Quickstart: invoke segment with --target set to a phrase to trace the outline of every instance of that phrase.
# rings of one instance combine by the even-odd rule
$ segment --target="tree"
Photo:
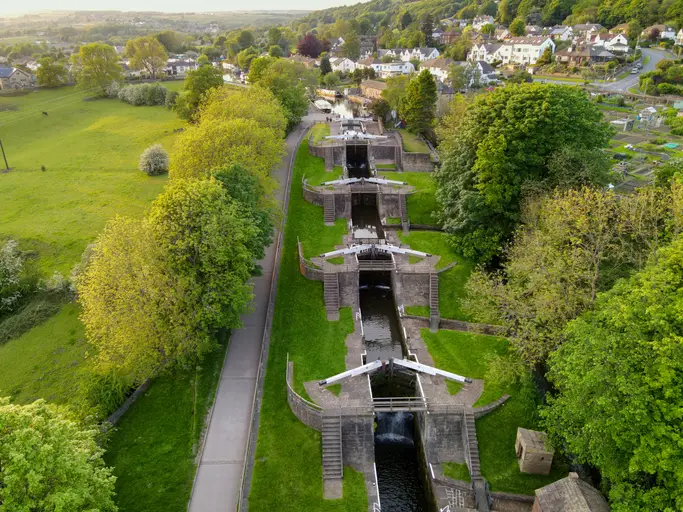
[[[480,29],[480,33],[490,35],[494,35],[496,30],[496,28],[494,24],[486,24]]]
[[[406,123],[407,129],[413,133],[427,137],[431,137],[435,118],[437,94],[436,83],[431,73],[425,69],[409,82],[406,88],[406,93],[401,105],[400,113]]]
[[[667,161],[655,168],[655,185],[662,187],[667,187],[671,186],[672,181],[679,181],[683,176],[683,159],[679,158],[675,158]]]
[[[452,88],[456,91],[460,91],[464,90],[468,87],[469,83],[467,68],[463,66],[456,64],[452,64],[449,73],[449,80]]]
[[[242,30],[239,35],[237,41],[241,48],[244,49],[251,47],[255,42],[253,33],[248,30]]]
[[[279,46],[282,38],[282,31],[277,27],[273,27],[268,30],[267,34],[268,44],[269,47],[275,46]]]
[[[432,47],[433,43],[434,21],[434,17],[428,13],[423,17],[421,24],[420,29],[424,35],[425,39],[425,44]]]
[[[252,47],[248,47],[237,54],[237,60],[239,67],[246,70],[250,68],[252,61],[259,56],[259,52],[256,48]]]
[[[321,76],[324,76],[332,72],[332,68],[330,62],[329,56],[325,53],[321,58],[320,63],[320,68]]]
[[[413,21],[413,17],[409,11],[404,11],[401,16],[400,21],[401,28],[405,30]]]
[[[313,58],[317,58],[323,50],[322,44],[318,38],[314,34],[310,33],[300,40],[297,46],[297,52],[301,55]]]
[[[4,243],[0,252],[0,314],[13,311],[24,293],[21,284],[21,277],[24,266],[24,260],[15,240],[9,239]]]
[[[391,107],[387,101],[383,99],[375,99],[369,104],[368,109],[376,118],[384,121],[387,120],[391,112]]]
[[[267,56],[269,57],[264,56],[262,57],[257,57],[251,62],[249,70],[248,79],[250,84],[256,84],[260,82],[266,72],[275,60],[273,57]]]
[[[69,73],[65,66],[60,62],[56,61],[53,57],[44,57],[38,60],[38,64],[39,66],[36,73],[37,82],[39,86],[48,87],[56,87],[64,84],[68,82]]]
[[[188,72],[184,84],[184,92],[176,100],[175,110],[181,118],[188,120],[193,120],[198,110],[201,101],[204,95],[211,89],[223,85],[223,78],[220,70],[211,66],[203,66],[195,70]]]
[[[277,45],[271,45],[269,49],[269,56],[275,58],[281,58],[283,55],[283,51],[281,47]]]
[[[119,63],[119,58],[113,47],[102,43],[92,43],[81,46],[79,52],[72,55],[72,61],[75,71],[77,84],[80,88],[91,91],[101,96],[105,96],[107,89],[112,83],[121,81],[123,77],[122,69]]]
[[[407,86],[410,81],[410,76],[406,75],[399,75],[399,76],[388,78],[386,81],[387,87],[382,92],[382,96],[390,105],[393,110],[400,111],[403,100],[406,93]]]
[[[460,118],[448,117],[449,126],[442,127],[440,133],[442,166],[435,176],[437,184],[437,198],[441,207],[439,218],[461,252],[469,257],[487,260],[500,253],[502,245],[507,242],[520,220],[520,209],[524,196],[523,183],[526,188],[535,183],[543,183],[551,188],[565,184],[549,182],[549,158],[565,147],[588,151],[606,147],[612,130],[604,121],[600,111],[589,99],[583,91],[551,84],[523,84],[508,86],[474,98]]]
[[[261,177],[265,184],[270,182],[269,173],[280,160],[284,153],[282,139],[270,128],[252,119],[234,118],[212,122],[204,122],[191,126],[176,139],[170,171],[170,179],[207,177],[213,169],[239,163]]]
[[[515,18],[517,19],[513,20],[509,27],[510,34],[513,36],[522,36],[526,35],[526,25],[523,19],[519,18]]]
[[[125,51],[127,56],[130,57],[130,64],[133,69],[140,70],[144,69],[154,80],[157,76],[157,72],[165,66],[168,60],[168,56],[164,47],[156,38],[149,36],[145,36],[130,40],[126,44]]]
[[[360,40],[355,32],[351,32],[347,34],[343,47],[344,52],[347,58],[356,61],[360,56]]]
[[[166,30],[159,33],[155,36],[158,41],[163,45],[167,52],[172,53],[177,53],[182,51],[182,46],[183,42],[181,34],[172,30]]]
[[[213,123],[235,118],[252,119],[258,122],[260,126],[270,128],[279,139],[284,137],[287,123],[284,110],[272,92],[258,83],[247,88],[238,89],[224,86],[208,90],[199,112],[198,120],[203,123]]]
[[[85,511],[115,512],[117,508],[114,502],[114,477],[110,468],[105,467],[102,457],[104,451],[99,445],[98,440],[101,435],[99,430],[95,425],[82,426],[67,417],[62,410],[41,400],[28,405],[11,404],[9,398],[0,398],[0,469],[0,504],[5,511],[38,510],[47,512],[70,511]]]
[[[540,58],[537,60],[536,64],[540,66],[542,65],[546,65],[551,64],[552,60],[552,49],[548,46],[544,51]]]
[[[141,154],[138,168],[150,176],[159,175],[168,172],[169,158],[168,154],[160,144],[156,144],[149,147]]]
[[[613,511],[679,510],[683,502],[683,487],[680,476],[683,472],[683,460],[680,455],[680,406],[683,389],[681,374],[683,368],[680,293],[683,283],[683,241],[678,239],[668,248],[661,250],[656,261],[629,279],[618,282],[612,290],[599,296],[595,308],[570,324],[566,330],[567,341],[551,356],[548,376],[557,391],[543,411],[547,430],[556,443],[561,444],[580,462],[586,462],[598,468],[606,482]]]

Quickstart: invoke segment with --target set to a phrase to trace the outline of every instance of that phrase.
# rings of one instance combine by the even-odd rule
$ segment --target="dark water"
[[[381,222],[376,205],[376,194],[353,194],[352,201],[352,222],[354,229],[354,236],[357,238],[384,238],[384,233],[381,226]]]
[[[394,301],[387,272],[362,272],[360,279],[360,303],[365,339],[365,346],[367,353],[366,361],[370,362],[378,359],[387,360],[392,357],[397,358],[402,358],[402,350],[400,330],[394,305]]]
[[[366,178],[370,177],[370,171],[368,163],[368,149],[367,145],[361,144],[353,144],[349,143],[346,147],[346,163],[350,178],[351,177],[360,178],[364,177]]]
[[[419,474],[420,470],[414,440],[414,424],[413,415],[409,413],[376,413],[377,427],[375,434],[375,454],[379,491],[382,510],[393,512],[420,512],[427,511],[427,502]]]

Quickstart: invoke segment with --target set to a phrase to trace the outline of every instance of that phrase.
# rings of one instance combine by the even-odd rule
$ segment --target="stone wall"
[[[393,217],[400,218],[399,194],[380,194],[380,198],[379,211],[380,218]]]
[[[398,304],[402,304],[405,306],[429,306],[429,273],[414,273],[396,272],[396,279],[399,283],[400,296],[398,298]]]
[[[381,145],[370,145],[370,156],[376,160],[389,160],[396,161],[401,157],[397,156],[400,152],[399,146]]]
[[[293,371],[293,362],[288,361],[287,366],[286,378],[287,394],[287,398],[290,408],[296,417],[304,424],[318,431],[322,431],[322,413],[320,408],[309,402],[304,399],[294,391],[292,387]]]
[[[490,335],[505,335],[505,327],[487,324],[481,324],[462,321],[449,319],[441,319],[439,326],[442,329],[473,332]]]
[[[352,200],[350,192],[335,192],[335,212],[336,218],[351,218],[352,208]]]
[[[434,169],[434,165],[430,158],[430,153],[410,153],[402,152],[402,170],[414,172],[432,172]]]
[[[299,241],[298,243],[299,265],[301,274],[308,279],[312,280],[323,281],[324,277],[324,273],[322,269],[317,268],[308,260],[304,258],[303,252],[302,245]]]
[[[342,416],[341,420],[342,424],[342,439],[343,463],[351,466],[358,471],[364,471],[371,467],[374,462],[374,417],[371,413],[367,415],[350,416]]]
[[[358,294],[359,292],[359,274],[357,270],[352,272],[339,272],[338,275],[339,286],[340,304],[342,306],[349,306],[353,307],[359,304]]]
[[[510,396],[506,394],[499,399],[484,406],[472,409],[476,419],[480,418],[486,415],[494,410],[503,404]]]
[[[465,463],[465,454],[463,442],[463,428],[464,414],[455,412],[442,413],[436,412],[431,412],[427,416],[425,422],[424,439],[426,444],[429,463],[439,463],[448,462]]]
[[[506,493],[498,492],[491,492],[490,497],[492,500],[491,510],[495,512],[530,512],[532,509],[534,501],[534,496],[530,496]]]
[[[307,187],[302,184],[303,190],[303,195],[304,199],[308,202],[323,207],[323,193],[319,191]]]

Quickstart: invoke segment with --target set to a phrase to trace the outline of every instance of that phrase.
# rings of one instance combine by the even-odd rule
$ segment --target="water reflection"
[[[349,119],[357,117],[362,117],[364,112],[364,108],[359,104],[353,103],[345,99],[336,99],[332,104],[332,109],[333,113],[338,115],[342,118]]]

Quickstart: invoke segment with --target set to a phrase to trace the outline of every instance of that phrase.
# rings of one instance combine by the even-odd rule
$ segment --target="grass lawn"
[[[393,164],[376,164],[376,166],[374,166],[378,169],[393,170],[397,169],[395,163],[391,163]]]
[[[330,128],[329,124],[325,123],[317,123],[311,128],[310,135],[312,136],[313,142],[318,142],[322,140],[327,136],[330,136]]]
[[[308,280],[300,274],[297,256],[297,235],[308,245],[307,255],[319,253],[338,242],[345,229],[343,221],[332,227],[324,227],[322,208],[308,203],[303,198],[300,185],[301,177],[311,158],[305,141],[298,151],[293,178],[273,324],[269,357],[266,374],[258,440],[250,499],[250,509],[257,511],[274,510],[281,511],[367,511],[367,498],[362,475],[346,467],[344,482],[344,497],[340,500],[324,500],[322,494],[321,441],[320,433],[305,426],[291,412],[286,400],[285,377],[287,353],[294,364],[295,389],[303,394],[303,382],[327,377],[345,369],[345,337],[354,330],[350,308],[342,308],[339,321],[330,322],[326,319],[323,298],[322,283]]]
[[[0,346],[0,396],[12,396],[15,401],[21,403],[28,403],[40,398],[59,404],[72,404],[77,397],[77,392],[85,359],[86,345],[83,326],[78,318],[79,310],[77,304],[67,304],[54,316],[20,336]]]
[[[416,187],[416,192],[407,197],[407,202],[408,216],[411,223],[415,224],[436,225],[436,220],[431,216],[438,208],[435,196],[436,186],[431,173],[417,172],[404,172],[396,175],[396,178],[391,178],[406,182],[410,185]]]
[[[0,132],[12,172],[0,175],[0,194],[3,206],[0,210],[0,236],[19,239],[22,248],[39,251],[39,268],[46,274],[56,270],[67,274],[84,249],[99,233],[108,219],[117,214],[139,216],[162,189],[166,177],[148,177],[136,169],[140,153],[151,144],[159,143],[169,150],[175,137],[174,130],[185,125],[174,113],[162,107],[136,107],[111,99],[85,100],[84,95],[70,86],[51,90],[43,90],[20,96],[0,97]]]
[[[108,444],[104,460],[115,468],[117,503],[121,512],[134,512],[143,510],[147,512],[186,512],[196,468],[194,459],[197,451],[197,446],[206,415],[214,397],[227,345],[223,343],[217,351],[212,354],[195,370],[183,371],[157,378],[144,395],[140,397],[119,422]]]
[[[445,475],[453,479],[458,480],[469,482],[471,481],[471,477],[466,463],[459,464],[457,463],[442,463],[442,467]]]
[[[429,149],[422,139],[415,135],[404,129],[399,129],[402,138],[404,151],[408,152],[417,153],[429,153]]]
[[[523,474],[519,470],[515,452],[516,431],[518,427],[534,429],[538,428],[537,408],[539,403],[538,396],[529,377],[524,383],[506,387],[495,383],[485,382],[483,395],[475,405],[480,406],[499,398],[506,393],[512,396],[500,408],[476,421],[482,473],[489,483],[492,491],[500,491],[532,495],[535,489],[567,475],[567,468],[564,461],[555,459],[552,472],[549,476]],[[489,358],[495,355],[503,355],[507,351],[508,343],[504,338],[477,334],[442,330],[437,333],[430,333],[428,329],[422,329],[421,334],[437,367],[473,378],[485,378]],[[459,390],[459,384],[448,382],[450,392]]]
[[[462,310],[462,301],[465,295],[465,285],[474,266],[473,262],[462,257],[454,252],[446,240],[447,235],[441,232],[421,231],[413,231],[408,236],[398,233],[402,243],[409,244],[412,249],[441,256],[436,268],[440,270],[452,262],[456,262],[455,266],[446,271],[439,274],[439,310],[442,318],[463,320],[468,321],[472,318]],[[405,313],[422,316],[429,316],[429,308],[425,306],[408,306]]]

